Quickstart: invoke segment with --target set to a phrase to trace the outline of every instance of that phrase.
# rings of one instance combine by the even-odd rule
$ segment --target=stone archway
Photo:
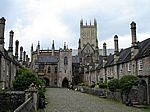
[[[46,81],[45,86],[48,87],[49,85],[49,79],[45,77],[44,76],[45,83]]]
[[[147,100],[148,102],[147,97],[147,84],[145,80],[141,80],[139,84],[139,102],[143,104],[147,104]]]
[[[62,87],[67,88],[69,87],[69,82],[67,78],[65,77],[62,82]]]

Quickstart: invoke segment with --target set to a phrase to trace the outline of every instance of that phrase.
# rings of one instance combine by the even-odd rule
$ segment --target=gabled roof
[[[147,39],[143,41],[138,43],[139,52],[138,53],[135,58],[140,58],[148,56],[150,56],[150,38]]]
[[[106,68],[108,66],[110,66],[114,64],[114,54],[113,56],[112,54],[108,56],[107,59],[107,63],[105,64]]]
[[[127,48],[123,50],[121,50],[119,54],[119,58],[117,62],[118,64],[123,63],[130,61],[131,57],[131,47]]]
[[[91,48],[94,52],[94,48],[89,44],[91,43],[87,43],[84,47],[81,52],[83,52],[86,48],[86,47],[90,46],[88,47],[92,47]]]
[[[39,55],[37,61],[39,63],[47,63],[45,62],[50,63],[57,63],[58,62],[58,58],[55,56],[49,56],[43,55]]]
[[[101,54],[99,57],[99,64],[96,69],[99,69],[103,67],[103,56]]]

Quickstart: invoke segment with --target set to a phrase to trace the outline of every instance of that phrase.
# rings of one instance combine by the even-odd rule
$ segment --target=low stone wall
[[[84,93],[86,93],[98,96],[107,98],[121,102],[122,102],[121,96],[120,92],[112,92],[105,89],[101,89],[97,88],[99,89],[95,88],[83,87],[79,86],[78,89],[80,91]],[[123,99],[125,99],[124,96]]]
[[[2,112],[11,111],[9,112],[13,111],[22,104],[25,100],[25,92],[19,91],[13,91],[9,92],[0,92],[0,105],[1,109],[0,107],[0,112]]]
[[[120,92],[112,92],[107,90],[106,94],[107,92],[106,96],[107,98],[112,99],[117,101],[122,102],[121,96]]]
[[[32,107],[34,107],[33,104],[33,98],[31,96],[29,99],[25,101],[22,105],[17,108],[14,112],[34,112],[36,110]]]
[[[82,91],[81,92],[90,94],[98,96],[106,96],[106,90],[104,89],[91,88],[87,87],[83,87],[79,86],[78,88],[77,86],[78,91]]]

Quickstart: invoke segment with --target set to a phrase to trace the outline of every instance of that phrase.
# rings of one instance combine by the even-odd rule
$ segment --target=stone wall
[[[107,98],[112,99],[116,101],[122,102],[121,96],[120,92],[112,92],[107,90]]]
[[[12,91],[10,92],[0,92],[0,105],[1,109],[0,107],[0,112],[13,111],[22,104],[25,100],[25,93],[24,92],[14,91],[16,92]]]

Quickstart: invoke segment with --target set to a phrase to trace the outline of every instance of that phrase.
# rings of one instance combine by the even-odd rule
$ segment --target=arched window
[[[57,67],[55,67],[55,73],[57,73]]]
[[[51,71],[50,65],[48,68],[48,73],[52,72]]]
[[[66,57],[64,57],[64,65],[68,65],[68,58]]]

